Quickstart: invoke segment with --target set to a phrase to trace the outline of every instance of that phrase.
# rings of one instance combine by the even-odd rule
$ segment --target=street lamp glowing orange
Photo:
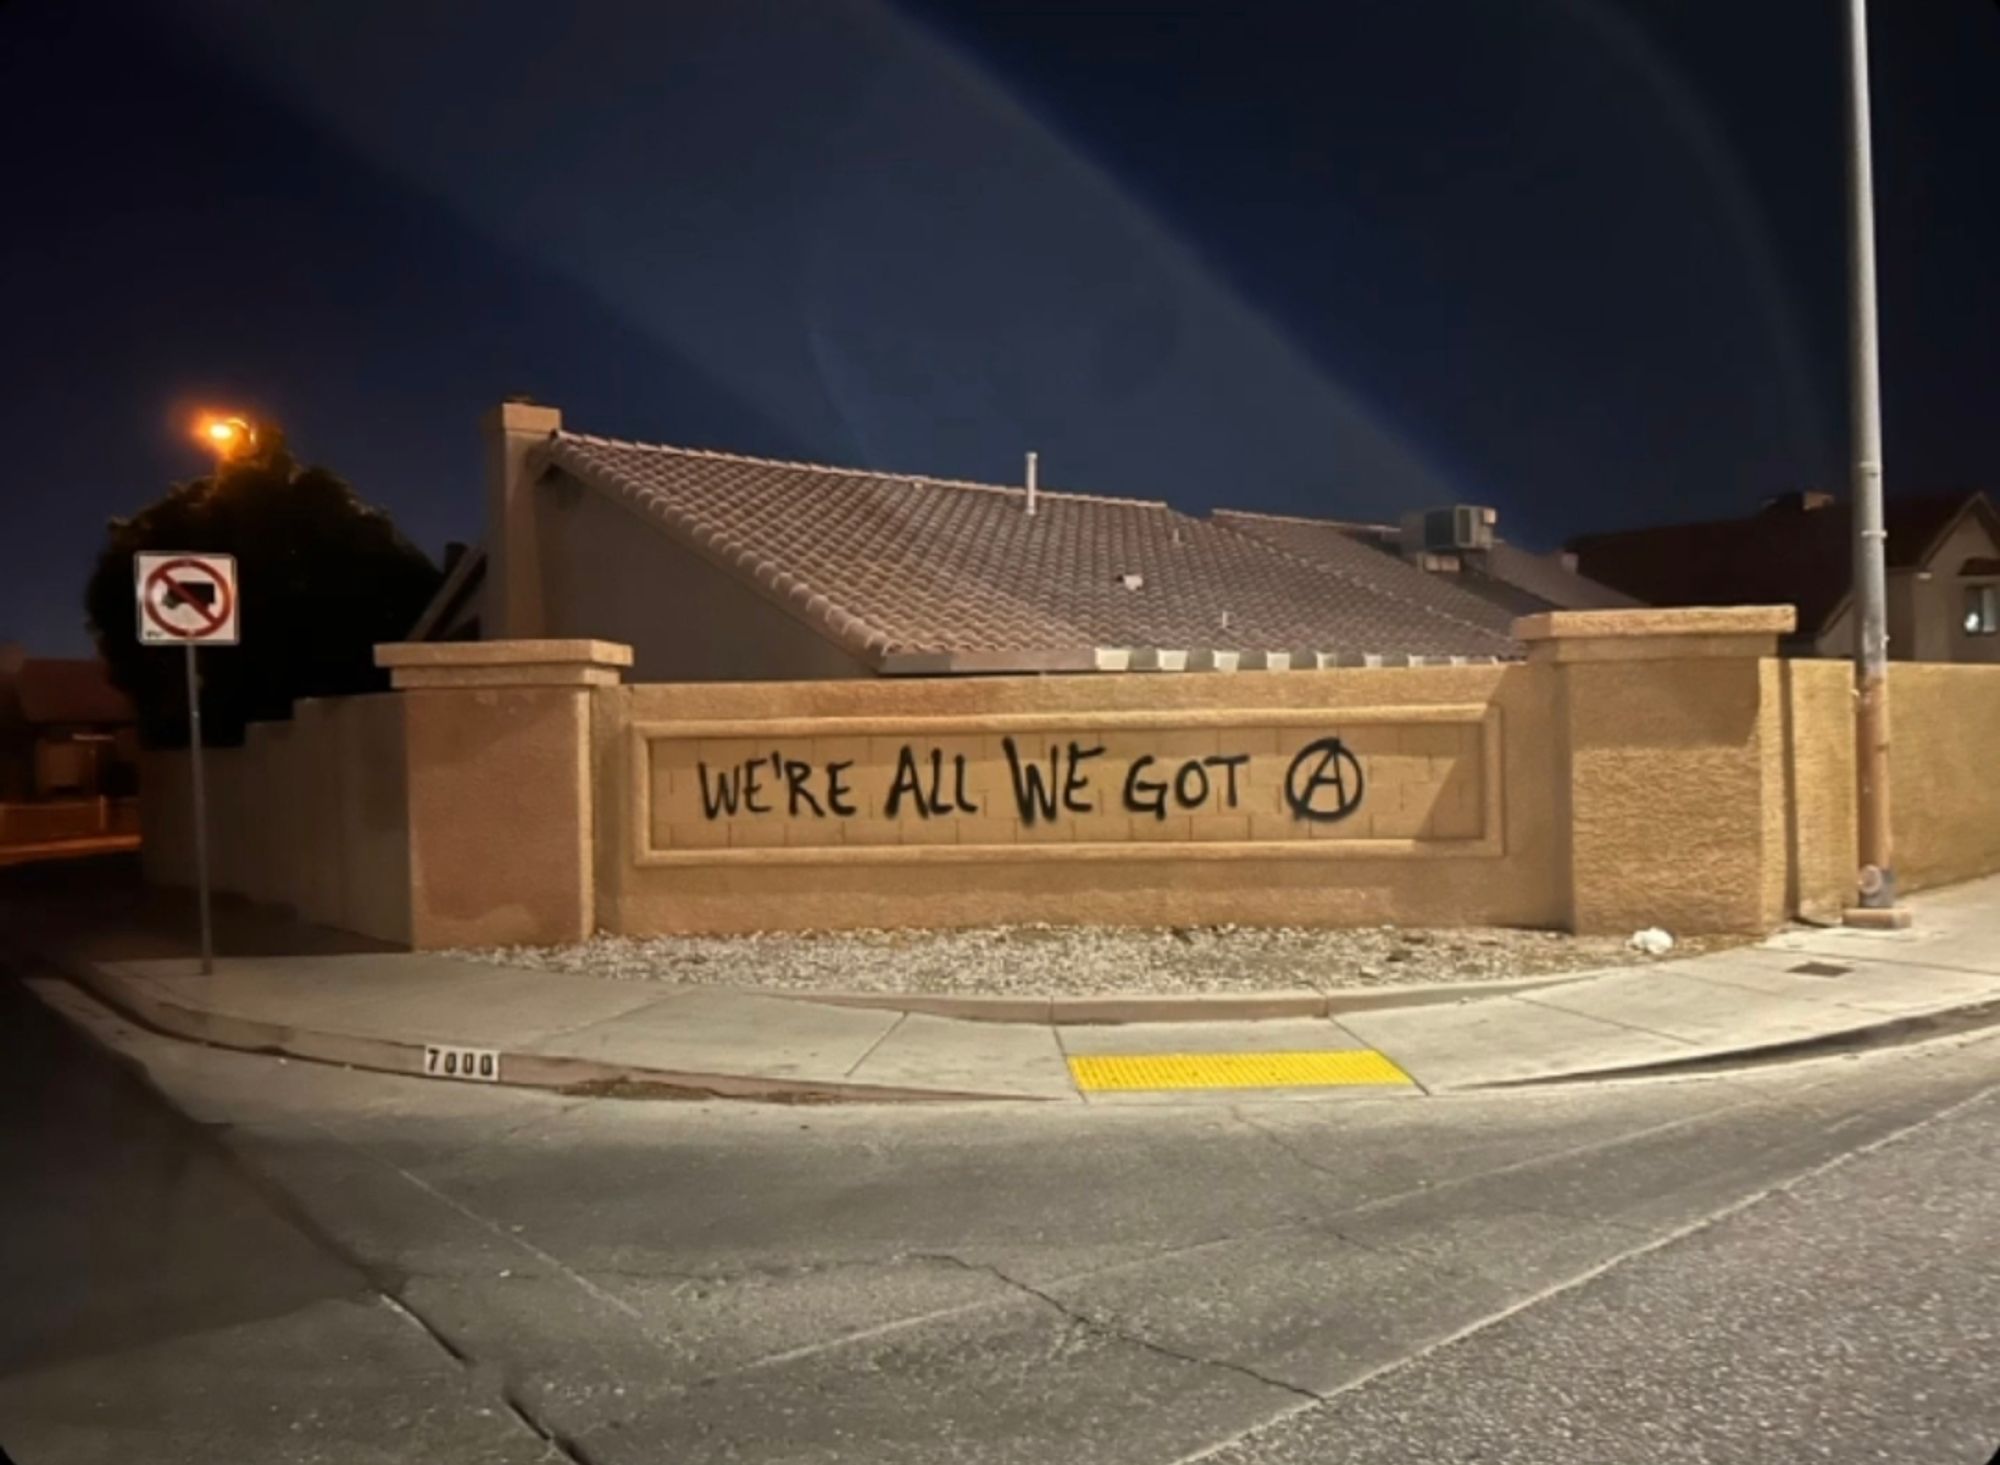
[[[222,417],[208,416],[202,419],[198,427],[198,436],[222,458],[236,457],[254,444],[255,434],[249,423],[240,416]]]

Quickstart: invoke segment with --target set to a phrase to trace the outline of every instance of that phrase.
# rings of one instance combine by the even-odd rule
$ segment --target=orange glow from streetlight
[[[237,416],[225,417],[206,415],[197,424],[197,437],[223,458],[235,456],[253,443],[255,434],[246,420]]]

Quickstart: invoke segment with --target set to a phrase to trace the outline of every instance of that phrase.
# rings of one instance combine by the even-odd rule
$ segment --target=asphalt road
[[[0,1014],[0,1128],[8,1241],[0,1267],[0,1439],[21,1463],[98,1460],[744,1462],[1373,1462],[1986,1462],[2000,1434],[2000,1038],[1727,1077],[1436,1099],[1379,1096],[1316,1102],[808,1109],[584,1099],[360,1074],[155,1040],[96,1014],[98,1034],[144,1066],[144,1081],[9,995]]]

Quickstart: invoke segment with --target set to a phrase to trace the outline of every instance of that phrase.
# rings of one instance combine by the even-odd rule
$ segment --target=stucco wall
[[[210,749],[205,753],[212,877],[216,889],[291,907],[301,918],[396,942],[412,940],[403,699],[391,695],[302,702],[291,722],[251,725],[240,748]],[[185,886],[194,881],[189,761],[185,752],[146,754],[141,785],[142,865],[150,882]]]
[[[595,695],[600,925],[629,931],[977,924],[998,921],[1550,924],[1561,918],[1549,708],[1525,666],[1236,674],[634,687],[601,689]],[[1300,750],[1329,735],[1346,740],[1368,773],[1367,791],[1346,820],[1319,822],[1287,814],[1282,776]],[[1000,739],[1012,735],[1048,768],[1051,744],[1065,773],[1068,744],[1106,749],[1083,766],[1077,799],[1089,812],[1023,821]],[[1223,766],[1208,767],[1209,797],[1160,817],[1124,807],[1126,776],[1142,756],[1174,780],[1189,760],[1241,756],[1239,804],[1227,805]],[[705,817],[702,761],[712,799],[721,768],[760,751],[780,753],[779,814]],[[782,763],[812,762],[824,797],[827,761],[843,761],[854,818],[790,817]],[[936,750],[945,813],[920,814],[906,795],[895,819],[885,813],[905,745],[928,793]],[[957,759],[966,759],[965,796],[978,812],[960,810]],[[1325,784],[1316,797],[1329,809],[1339,796]]]
[[[341,773],[335,814],[340,832],[340,910],[363,913],[371,933],[398,940],[410,940],[411,904],[409,817],[409,773],[406,754],[407,706],[400,697],[362,697],[324,705],[333,712],[339,740]]]
[[[771,601],[670,539],[658,524],[592,490],[561,476],[534,489],[546,637],[587,638],[632,645],[635,655],[631,679],[637,682],[782,680],[862,677],[873,674],[845,651]]]
[[[1895,865],[1901,887],[1912,890],[2000,870],[2000,758],[2000,667],[1896,664],[1890,672],[1892,815]]]
[[[421,946],[574,939],[596,928],[632,933],[1030,922],[1515,925],[1619,932],[1655,923],[1681,933],[1768,930],[1793,912],[1831,920],[1847,905],[1855,872],[1852,701],[1845,664],[1774,659],[1756,649],[1776,633],[1726,627],[1770,612],[1670,612],[1568,617],[1529,636],[1530,660],[1506,666],[1225,674],[618,684],[623,648],[555,641],[396,649],[397,694],[302,705],[293,723],[254,728],[244,748],[211,754],[217,888],[293,905],[306,917]],[[1898,867],[1911,888],[2000,869],[2000,783],[1991,778],[1991,732],[2000,725],[2000,668],[1896,664],[1891,676]],[[147,870],[169,884],[191,879],[185,755],[150,757],[144,786]],[[1716,630],[1685,632],[1680,618],[1706,615]],[[1041,769],[1041,794],[1025,791],[1029,760]]]
[[[1845,662],[1798,659],[1772,664],[1769,674],[1778,678],[1782,797],[1775,801],[1784,821],[1783,838],[1791,853],[1785,868],[1786,891],[1778,914],[1794,914],[1816,922],[1836,922],[1852,902],[1858,865],[1856,837],[1856,778],[1852,668]]]
[[[592,930],[592,811],[586,774],[590,703],[582,691],[552,687],[405,692],[409,770],[409,876],[416,944],[427,947],[577,939]]]
[[[1559,674],[1560,738],[1568,759],[1558,774],[1568,788],[1572,901],[1565,922],[1580,931],[1614,932],[1652,925],[1681,931],[1761,929],[1775,918],[1765,864],[1784,855],[1773,843],[1767,751],[1775,747],[1762,666],[1758,659],[1690,657],[1640,661],[1584,661],[1547,668]]]

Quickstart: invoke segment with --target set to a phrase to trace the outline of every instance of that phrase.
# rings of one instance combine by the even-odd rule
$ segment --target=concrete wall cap
[[[1512,632],[1517,641],[1530,642],[1582,638],[1611,638],[1767,635],[1787,635],[1796,629],[1797,612],[1793,605],[1760,606],[1550,611],[1516,619]]]
[[[551,406],[526,402],[506,401],[496,405],[488,414],[488,425],[506,433],[544,436],[560,431],[562,424],[561,410]]]
[[[379,644],[374,652],[375,665],[386,669],[568,665],[622,668],[633,665],[633,648],[622,644],[588,639],[528,639],[503,641]]]

